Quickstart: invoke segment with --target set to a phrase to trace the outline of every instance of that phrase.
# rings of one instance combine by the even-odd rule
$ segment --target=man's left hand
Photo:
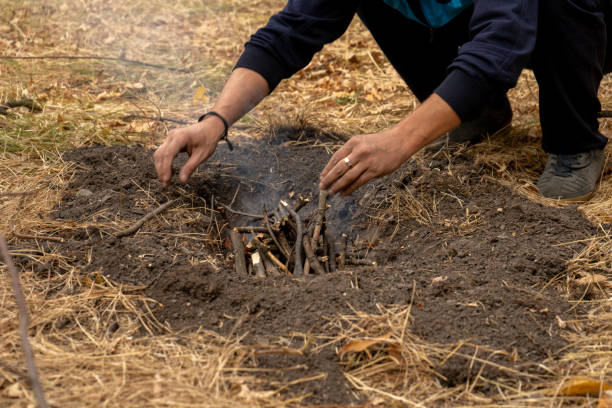
[[[410,156],[406,151],[406,139],[398,132],[391,130],[371,134],[354,136],[332,156],[321,174],[320,189],[329,189],[331,194],[339,193],[343,195],[348,195],[370,180],[391,173],[401,166]]]

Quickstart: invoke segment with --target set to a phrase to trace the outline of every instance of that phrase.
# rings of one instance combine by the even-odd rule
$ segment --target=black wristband
[[[229,149],[232,150],[234,149],[232,143],[228,140],[227,136],[228,136],[229,125],[225,118],[216,112],[212,111],[211,111],[202,115],[198,120],[198,122],[200,122],[209,116],[214,116],[220,119],[223,123],[225,129],[223,134],[221,138],[223,141],[224,139],[227,144]]]

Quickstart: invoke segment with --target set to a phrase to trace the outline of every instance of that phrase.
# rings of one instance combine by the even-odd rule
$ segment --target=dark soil
[[[163,304],[155,316],[177,329],[204,328],[243,336],[246,344],[280,343],[300,348],[303,338],[291,333],[335,334],[324,318],[356,310],[377,313],[377,305],[408,305],[415,287],[412,331],[430,343],[451,344],[462,340],[519,354],[519,364],[546,359],[566,344],[557,331],[556,315],[566,319],[570,306],[553,285],[544,286],[564,271],[565,262],[584,244],[559,245],[594,235],[594,229],[575,208],[546,208],[519,197],[497,183],[486,180],[485,171],[475,166],[468,157],[455,157],[450,167],[447,159],[419,158],[404,166],[397,174],[372,183],[348,198],[333,197],[330,218],[336,233],[347,233],[360,245],[365,239],[376,244],[368,257],[378,262],[378,267],[348,268],[333,274],[260,279],[237,275],[224,240],[228,225],[247,224],[248,218],[203,209],[223,203],[242,211],[259,213],[263,203],[270,209],[292,192],[312,197],[317,190],[318,173],[330,155],[323,147],[313,147],[314,141],[292,141],[290,132],[270,140],[242,141],[233,153],[223,145],[183,188],[193,198],[180,197],[184,206],[201,208],[201,219],[180,225],[152,220],[137,234],[119,239],[109,239],[109,231],[76,231],[67,244],[48,243],[79,257],[86,273],[100,271],[117,282],[148,285],[144,293]],[[159,203],[179,196],[178,190],[163,191],[156,179],[150,151],[140,147],[91,147],[68,153],[64,158],[77,164],[75,177],[55,216],[74,221],[97,213],[99,219],[136,220]],[[311,393],[308,403],[351,403],[357,400],[345,382],[335,349],[329,347],[306,356],[268,356],[257,361],[260,366],[280,369],[269,374],[271,380],[285,381],[325,372],[327,379],[303,383],[287,391],[293,395]],[[451,386],[463,382],[481,368],[459,357],[435,368]],[[390,205],[400,192],[408,192],[426,206],[423,220],[408,217],[407,209],[396,211]],[[90,248],[74,241],[103,237],[92,246],[91,261],[87,265],[84,254]],[[492,357],[483,352],[477,356],[512,366],[507,357]],[[487,367],[483,374],[492,377],[508,375]],[[282,370],[300,364],[307,366],[302,370]],[[314,138],[326,141],[325,136],[314,134]],[[312,211],[312,204],[301,212]],[[211,240],[191,239],[208,236]]]

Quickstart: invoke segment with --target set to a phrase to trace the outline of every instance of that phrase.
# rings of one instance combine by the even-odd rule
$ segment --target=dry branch
[[[303,233],[303,226],[301,218],[297,212],[292,209],[286,201],[281,201],[282,207],[283,205],[295,220],[296,226],[295,262],[294,271],[295,274],[303,274],[302,263],[302,245],[301,245]]]
[[[329,260],[328,261],[329,267],[329,271],[332,273],[336,272],[337,267],[336,260],[336,252],[335,243],[333,238],[330,233],[326,232],[325,237],[326,235],[326,240]]]
[[[0,56],[0,59],[19,60],[31,60],[54,59],[77,60],[83,59],[84,60],[104,60],[124,62],[148,67],[161,69],[165,69],[171,71],[186,73],[190,73],[190,71],[185,69],[171,67],[134,60],[121,57],[93,56],[82,56],[60,55],[38,56],[8,56]]]
[[[242,227],[235,227],[235,230],[240,233],[258,234],[259,233],[268,233],[268,231],[266,227],[246,226]]]
[[[56,242],[63,243],[64,239],[60,237],[44,236],[33,235],[27,234],[23,234],[13,231],[12,234],[14,237],[22,239],[43,240]]]
[[[288,274],[290,273],[283,263],[276,257],[272,254],[268,246],[264,245],[259,239],[255,238],[251,242],[251,244],[264,255],[266,256],[283,271]]]
[[[310,238],[306,234],[303,237],[303,243],[304,251],[310,264],[315,273],[321,274],[325,274],[325,271],[319,262],[315,255],[312,247],[311,246]]]
[[[269,221],[269,217],[268,217],[265,205],[263,205],[262,208],[263,219],[265,226],[265,228],[272,239],[274,243],[275,243],[279,250],[287,260],[290,258],[290,254],[288,248],[285,248],[278,239]]]
[[[171,118],[165,117],[159,116],[161,117],[154,117],[143,115],[133,114],[125,116],[121,119],[126,122],[131,121],[137,119],[142,119],[160,122],[169,122],[178,124],[183,125],[188,125],[192,123],[187,121]]]
[[[245,254],[245,250],[240,233],[235,229],[230,232],[230,238],[234,252],[235,258],[235,265],[236,271],[239,275],[244,276],[248,275],[246,264]]]
[[[316,247],[324,223],[325,217],[325,213],[327,209],[327,202],[328,190],[319,190],[319,198],[317,211],[317,215],[312,241],[312,246]]]
[[[252,263],[255,276],[259,277],[260,278],[265,278],[266,276],[266,272],[262,257],[262,252],[259,251],[261,250],[256,250],[251,256]]]
[[[255,214],[248,213],[235,210],[234,210],[229,206],[224,204],[220,204],[223,208],[232,213],[238,215],[240,215],[253,218],[255,219],[259,219],[263,218],[263,216]]]
[[[34,355],[29,342],[27,333],[28,325],[28,318],[26,305],[18,274],[16,269],[9,254],[8,247],[5,238],[0,235],[0,251],[9,273],[11,279],[16,302],[18,307],[19,323],[19,332],[23,350],[32,387],[36,398],[41,408],[48,408],[44,393],[40,381],[34,358]]]
[[[143,226],[145,222],[164,211],[177,200],[171,200],[161,205],[152,211],[148,213],[127,229],[122,230],[114,234],[115,237],[118,238],[130,235],[137,231]]]
[[[4,115],[8,114],[8,109],[18,107],[28,107],[31,111],[38,112],[42,111],[42,109],[36,102],[29,98],[22,98],[22,99],[4,102],[3,104],[0,104],[0,114],[4,114]]]

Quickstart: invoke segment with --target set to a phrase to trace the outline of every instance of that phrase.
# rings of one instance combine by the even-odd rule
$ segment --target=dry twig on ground
[[[118,238],[130,235],[136,232],[150,219],[159,214],[165,210],[170,206],[178,200],[171,200],[159,206],[155,209],[145,215],[141,218],[135,223],[131,226],[126,229],[119,231],[114,234],[115,237]]]
[[[27,334],[28,326],[28,317],[25,299],[19,279],[17,271],[12,261],[5,238],[0,235],[0,251],[9,274],[12,284],[16,302],[18,307],[19,327],[19,333],[28,371],[30,381],[36,398],[41,408],[48,408],[49,406],[46,401],[43,389],[41,385],[37,369],[33,352]]]

